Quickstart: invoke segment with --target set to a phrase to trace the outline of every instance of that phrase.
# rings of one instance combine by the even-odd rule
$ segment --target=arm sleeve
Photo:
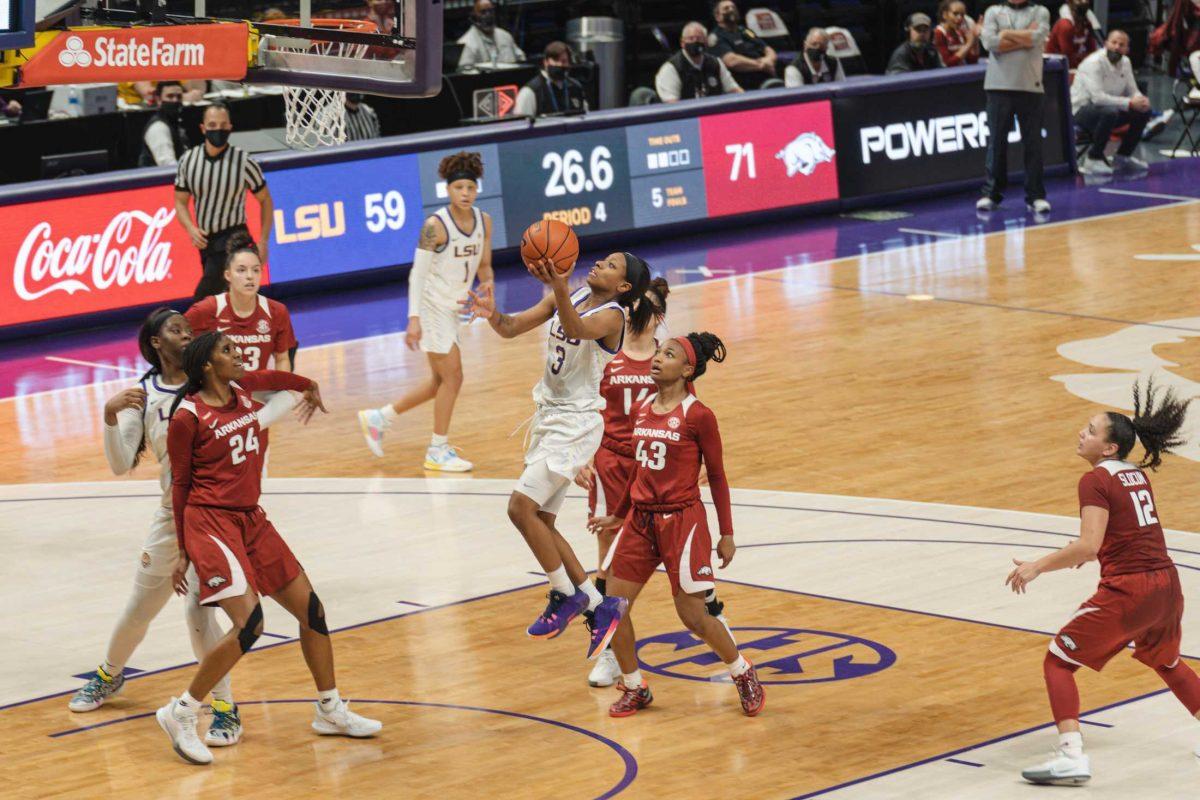
[[[434,254],[430,251],[418,248],[414,254],[414,261],[409,273],[408,284],[409,289],[408,294],[409,307],[408,312],[408,318],[418,316],[424,291],[426,279],[431,268]]]
[[[211,296],[192,305],[183,313],[196,335],[197,334],[213,329],[213,315],[210,307],[213,301]]]
[[[518,93],[515,105],[514,114],[521,115],[532,117],[537,115],[537,101],[536,96],[532,90],[525,86],[522,86]]]
[[[1122,63],[1122,73],[1125,80],[1125,96],[1131,98],[1140,94],[1140,90],[1136,82],[1132,69],[1131,63],[1127,57],[1124,57]]]
[[[1079,504],[1081,509],[1086,506],[1095,506],[1109,510],[1110,506],[1105,488],[1099,476],[1094,472],[1089,472],[1080,479],[1078,486]]]
[[[727,93],[735,92],[739,87],[727,66],[723,62],[719,62],[719,74],[723,89]]]
[[[262,407],[258,410],[257,415],[260,427],[266,429],[286,416],[296,405],[297,399],[291,392],[282,391],[269,393]]]
[[[282,391],[287,390],[304,392],[313,384],[311,380],[292,372],[272,370],[260,370],[253,372],[248,372],[237,381],[242,388],[251,393],[261,391]]]
[[[159,120],[148,126],[144,134],[144,142],[151,153],[157,165],[172,165],[177,163],[173,142],[167,125]]]
[[[942,62],[945,66],[954,66],[960,64],[961,60],[954,53],[943,30],[939,27],[934,30],[933,38],[934,44],[941,58]]]
[[[1059,19],[1052,27],[1045,49],[1045,53],[1067,55],[1070,51],[1070,31],[1071,23],[1064,19]],[[1064,27],[1064,22],[1068,27],[1065,31]],[[1064,32],[1066,36],[1064,39]]]
[[[272,312],[277,322],[273,346],[273,352],[282,352],[287,351],[298,344],[287,308],[281,303],[275,303]]]
[[[708,52],[719,59],[725,55],[733,51],[732,44],[717,32],[710,40],[710,46]]]
[[[105,454],[113,474],[124,475],[131,469],[144,434],[142,415],[140,409],[128,408],[117,413],[117,424],[113,426],[104,425],[104,446]]]
[[[251,158],[246,158],[245,177],[246,186],[251,193],[257,193],[263,189],[266,185],[263,173],[260,165]]]
[[[631,496],[631,491],[637,471],[636,466],[630,473],[629,477],[620,499],[612,513],[613,516],[623,519],[628,516],[632,505]]]
[[[1044,49],[1044,46],[1049,37],[1050,27],[1050,14],[1048,9],[1039,6],[1035,12],[1038,24],[1037,28],[1033,31],[1032,40],[1032,46],[1036,49],[1040,47]]]
[[[733,528],[729,485],[724,471],[722,442],[715,415],[705,407],[696,422],[697,426],[698,439],[707,473],[713,500],[717,512],[720,535],[725,536],[733,536]]]
[[[174,414],[169,424],[167,445],[172,477],[172,501],[178,545],[181,553],[185,553],[184,536],[184,513],[192,483],[192,470],[193,446],[197,425],[197,418],[191,413],[184,412]]]
[[[665,62],[660,67],[656,75],[655,82],[656,93],[663,102],[672,102],[680,100],[681,82],[679,75],[670,62]]]
[[[980,39],[984,47],[991,53],[995,53],[999,46],[1001,31],[997,11],[997,7],[994,6],[987,9],[984,16],[983,28]]]

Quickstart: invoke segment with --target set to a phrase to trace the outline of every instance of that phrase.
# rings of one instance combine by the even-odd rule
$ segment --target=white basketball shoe
[[[1045,762],[1028,768],[1022,771],[1022,777],[1031,783],[1053,785],[1075,786],[1085,784],[1091,777],[1089,757],[1085,754],[1073,757],[1060,748],[1054,750],[1051,758]]]
[[[358,417],[362,433],[368,447],[375,456],[382,458],[384,454],[382,444],[383,437],[388,425],[381,412],[377,409],[367,409],[358,411]]]
[[[459,473],[471,471],[473,467],[472,463],[460,457],[453,446],[446,444],[438,446],[431,445],[427,450],[423,466],[427,470]]]
[[[621,671],[614,654],[609,647],[601,652],[588,676],[588,684],[593,687],[611,687],[621,675]]]
[[[383,726],[382,722],[366,718],[349,711],[347,701],[339,700],[338,704],[332,711],[326,712],[322,710],[320,702],[315,703],[315,710],[312,728],[318,733],[324,735],[341,735],[356,738],[368,738],[379,732]]]
[[[213,756],[207,747],[202,743],[197,734],[197,712],[181,706],[176,698],[172,697],[170,702],[156,711],[156,718],[160,726],[170,739],[173,748],[180,757],[192,764],[205,765],[212,762]]]

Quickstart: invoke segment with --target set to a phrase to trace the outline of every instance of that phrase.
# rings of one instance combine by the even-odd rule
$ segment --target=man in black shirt
[[[176,81],[165,81],[157,84],[154,90],[154,95],[157,100],[158,110],[148,121],[143,131],[143,143],[138,161],[138,166],[175,165],[188,147],[188,139],[181,122],[182,102],[184,91],[182,84]]]
[[[738,83],[745,89],[758,88],[766,80],[776,76],[776,52],[741,23],[741,16],[734,0],[720,0],[714,7],[714,17],[718,26],[710,40],[711,53],[722,61],[733,74]]]
[[[908,40],[897,47],[890,57],[885,74],[895,74],[935,69],[944,66],[938,53],[931,41],[931,18],[923,13],[918,12],[909,16],[905,23]]]

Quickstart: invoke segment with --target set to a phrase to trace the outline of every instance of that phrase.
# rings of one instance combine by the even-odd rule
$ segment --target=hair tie
[[[689,364],[694,367],[696,366],[696,355],[694,346],[687,337],[674,337],[674,341],[679,342],[685,351],[685,356]]]
[[[459,180],[469,180],[478,184],[478,176],[470,170],[460,169],[450,174],[446,179],[447,186]]]

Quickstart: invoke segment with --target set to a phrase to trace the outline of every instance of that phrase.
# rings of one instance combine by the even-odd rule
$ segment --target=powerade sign
[[[983,181],[986,149],[991,135],[988,126],[982,73],[978,80],[938,86],[936,90],[926,87],[874,94],[838,96],[833,99],[840,196],[850,198],[976,178]],[[1061,91],[1065,73],[1047,70],[1042,145],[1046,167],[1065,162],[1062,134]],[[1010,169],[1021,169],[1020,132],[1014,127],[1006,133]]]

